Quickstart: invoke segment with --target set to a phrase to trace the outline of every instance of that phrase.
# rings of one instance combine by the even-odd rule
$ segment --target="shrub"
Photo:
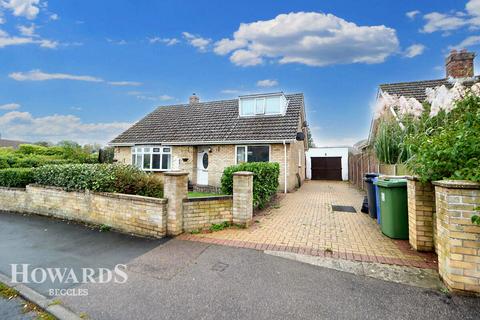
[[[156,177],[139,170],[131,166],[106,164],[68,164],[66,165],[47,165],[35,169],[34,174],[36,183],[42,185],[60,187],[67,191],[76,191],[89,190],[99,192],[112,192],[162,198],[163,194],[163,186],[160,180]]]
[[[280,167],[278,163],[255,162],[257,163],[243,163],[225,168],[221,180],[221,185],[222,193],[227,194],[233,194],[233,173],[240,171],[249,171],[254,173],[253,181],[253,198],[254,206],[260,208],[264,208],[267,203],[276,192],[279,184]]]
[[[422,181],[432,181],[447,178],[480,181],[480,97],[469,95],[464,99],[457,102],[456,107],[448,114],[441,112],[430,121],[436,121],[436,125],[428,127],[427,130],[422,130],[408,137],[407,142],[413,153],[413,157],[406,163],[409,169],[419,176]]]
[[[7,169],[0,169],[0,186],[5,187],[10,187],[23,188],[27,185],[34,182],[34,176],[33,169],[27,168],[11,168]]]

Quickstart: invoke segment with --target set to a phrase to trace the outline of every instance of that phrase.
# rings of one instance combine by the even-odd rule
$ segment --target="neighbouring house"
[[[16,149],[22,144],[28,144],[28,142],[21,141],[15,140],[0,139],[0,147],[10,147]]]
[[[297,187],[305,180],[305,152],[308,148],[307,129],[303,94],[285,94],[279,92],[275,93],[240,96],[236,99],[205,102],[201,102],[195,94],[190,97],[188,104],[165,106],[158,108],[113,140],[110,145],[115,147],[115,160],[120,163],[134,165],[143,170],[157,173],[162,176],[162,172],[174,170],[183,170],[188,172],[191,183],[202,190],[210,189],[214,191],[218,190],[224,167],[244,162],[276,162],[280,164],[279,190],[287,192]]]
[[[475,76],[474,69],[474,61],[476,54],[465,50],[458,51],[453,49],[445,59],[445,78],[439,79],[392,83],[388,83],[379,85],[377,98],[380,98],[382,91],[396,97],[414,98],[423,103],[426,99],[426,89],[444,86],[450,89],[457,82],[461,82],[464,86],[469,87],[480,80],[479,76]],[[350,157],[350,181],[360,187],[363,187],[363,174],[367,172],[379,172],[385,174],[405,174],[403,167],[399,171],[396,165],[394,166],[383,165],[378,162],[373,151],[373,147],[379,124],[382,118],[374,118],[371,122],[368,140],[366,144],[362,144],[360,153]],[[394,116],[392,112],[387,112],[382,116],[387,117]]]
[[[320,147],[318,148],[309,148],[306,154],[306,175],[307,179],[316,180],[348,180],[348,166],[349,150],[352,148],[346,147]]]

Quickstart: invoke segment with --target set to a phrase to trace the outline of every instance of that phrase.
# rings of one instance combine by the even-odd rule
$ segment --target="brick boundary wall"
[[[433,183],[435,186],[436,202],[437,235],[436,239],[438,250],[439,273],[442,279],[449,289],[456,291],[460,291],[480,293],[480,226],[474,225],[471,221],[471,217],[478,212],[476,210],[480,205],[480,184],[468,181],[438,181]]]
[[[219,224],[223,222],[233,222],[233,196],[212,196],[214,197],[194,198],[183,200],[183,229],[185,232],[198,231],[208,229],[213,224]]]
[[[109,193],[86,192],[68,192],[56,187],[48,187],[33,185],[29,185],[24,189],[4,188],[0,186],[0,210],[24,213],[31,213],[100,225],[105,224],[119,231],[136,235],[160,238],[166,236],[166,200],[139,196]]]
[[[434,250],[434,236],[436,231],[435,228],[434,218],[435,204],[435,193],[433,185],[429,182],[425,183],[420,182],[416,177],[408,177],[407,183],[408,205],[409,244],[416,250],[428,252]]]

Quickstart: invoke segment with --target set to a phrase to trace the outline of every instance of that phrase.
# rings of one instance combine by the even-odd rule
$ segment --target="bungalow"
[[[244,162],[276,162],[280,164],[279,190],[287,192],[300,185],[305,180],[305,152],[308,147],[303,94],[285,94],[279,92],[275,93],[241,96],[236,99],[205,102],[200,102],[199,97],[194,94],[190,97],[188,104],[165,106],[158,108],[109,143],[115,147],[115,160],[120,163],[132,164],[143,170],[160,174],[166,171],[179,170],[187,171],[192,184],[202,189],[217,189],[220,185],[221,176],[225,167]]]

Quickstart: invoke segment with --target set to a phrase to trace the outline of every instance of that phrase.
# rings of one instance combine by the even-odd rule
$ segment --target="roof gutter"
[[[112,146],[120,147],[122,146],[129,147],[137,145],[162,145],[177,146],[210,145],[218,145],[241,144],[280,144],[293,143],[297,140],[293,139],[288,140],[243,140],[221,141],[206,141],[184,142],[149,142],[127,143],[110,143],[107,145]]]

